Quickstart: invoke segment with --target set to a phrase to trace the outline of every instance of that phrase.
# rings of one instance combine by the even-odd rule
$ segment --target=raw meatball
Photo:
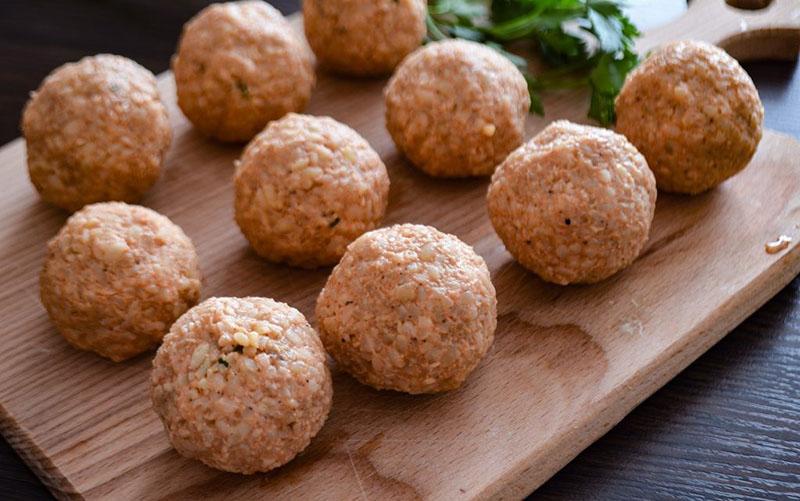
[[[172,136],[166,108],[160,99],[153,74],[129,59],[111,55],[98,55],[64,65],[53,71],[32,95],[23,112],[22,129],[26,142],[29,174],[32,182],[45,201],[69,211],[75,211],[87,204],[107,200],[137,201],[158,179]]]
[[[524,77],[509,60],[494,50],[478,43],[459,40],[449,40],[430,44],[412,54],[401,63],[385,90],[387,128],[399,150],[416,166],[430,175],[440,177],[465,177],[491,174],[500,162],[523,141],[526,117],[530,106],[530,97]]]
[[[706,43],[691,41],[670,43],[654,53],[630,74],[616,101],[617,130],[628,138],[646,158],[656,177],[659,189],[671,192],[695,194],[712,188],[745,168],[753,156],[761,138],[764,110],[753,82],[740,65],[722,50]]]
[[[151,397],[154,409],[161,419],[172,444],[179,453],[225,471],[249,474],[267,471],[287,463],[306,447],[322,427],[331,408],[332,384],[324,350],[317,335],[300,312],[288,305],[265,298],[212,298],[190,310],[173,325],[154,359],[151,380]]]
[[[53,323],[67,341],[78,348],[95,352],[114,361],[122,361],[157,346],[175,319],[200,299],[200,274],[197,255],[193,244],[180,228],[165,217],[147,208],[114,202],[89,205],[72,215],[56,236],[49,243],[44,267],[40,277],[41,299]]]
[[[361,136],[350,128],[330,118],[290,114],[282,119],[272,123],[248,145],[237,168],[235,178],[235,211],[237,223],[257,253],[268,260],[307,268],[336,264],[349,243],[363,233],[376,227],[384,216],[388,201],[389,181],[386,169],[379,156]]]
[[[353,242],[340,262],[334,269],[317,301],[316,314],[320,335],[325,346],[341,367],[363,383],[379,389],[389,389],[411,393],[433,393],[458,388],[486,354],[493,340],[497,321],[496,294],[485,262],[472,248],[455,237],[426,226],[404,224],[369,232]]]
[[[250,139],[270,121],[281,117],[288,112],[302,110],[308,102],[315,80],[312,58],[309,49],[279,12],[268,4],[259,0],[214,4],[204,9],[186,24],[172,65],[175,76],[179,106],[191,122],[203,133],[223,141],[242,142]]]
[[[647,241],[655,207],[656,195],[655,180],[644,158],[622,135],[603,129],[559,121],[551,124],[526,144],[515,151],[499,166],[492,179],[488,193],[488,209],[493,226],[509,251],[516,260],[545,280],[559,284],[598,282],[630,265],[637,257]]]
[[[427,3],[423,0],[305,0],[303,4],[304,26],[307,39],[321,64],[327,68],[337,72],[359,76],[381,75],[390,73],[405,56],[420,46],[426,33],[425,17]]]

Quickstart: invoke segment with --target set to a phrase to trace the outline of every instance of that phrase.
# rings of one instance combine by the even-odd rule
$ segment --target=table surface
[[[616,427],[581,454],[535,493],[534,498],[573,499],[717,498],[722,497],[800,499],[800,278],[796,280],[671,382],[639,406]],[[108,0],[101,2],[93,0],[0,0],[0,145],[17,137],[20,112],[28,94],[53,68],[86,55],[108,52],[129,56],[157,74],[167,69],[182,24],[208,2],[197,0]],[[767,127],[800,137],[800,65],[786,63],[755,63],[746,65],[765,103]],[[0,499],[51,499],[45,488],[4,441],[0,440]],[[298,0],[271,0],[284,14],[298,10]]]

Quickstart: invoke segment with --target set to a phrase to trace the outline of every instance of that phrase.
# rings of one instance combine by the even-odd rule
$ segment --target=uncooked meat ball
[[[655,180],[643,156],[622,136],[607,130],[558,120],[547,127],[530,141],[515,151],[499,166],[492,179],[488,193],[488,209],[493,226],[508,250],[516,260],[545,280],[559,284],[598,282],[628,266],[636,259],[647,241],[655,207],[656,195]]]
[[[645,157],[656,178],[659,189],[671,192],[694,194],[709,190],[745,168],[753,156],[761,138],[764,110],[753,82],[741,66],[723,50],[705,43],[693,41],[682,41],[668,44],[655,52],[629,75],[616,101],[617,130],[628,138]]]
[[[26,141],[28,169],[31,181],[45,201],[69,211],[75,211],[90,203],[113,200],[131,202],[140,198],[158,179],[172,136],[166,108],[161,101],[153,74],[129,59],[111,55],[98,55],[64,65],[53,71],[32,95],[23,112],[22,129]]]
[[[56,236],[50,241],[40,281],[41,299],[56,328],[68,342],[78,348],[95,352],[114,361],[122,361],[157,346],[174,321],[200,299],[200,274],[197,255],[193,244],[180,228],[165,217],[147,208],[113,202],[89,205],[72,215]]]
[[[212,298],[191,309],[174,324],[155,357],[151,377],[151,397],[154,409],[161,419],[171,443],[180,454],[225,471],[249,474],[268,471],[287,463],[305,448],[322,427],[331,408],[332,384],[324,349],[317,335],[300,312],[283,303],[264,298]]]
[[[315,80],[312,57],[308,48],[281,14],[267,3],[257,0],[214,4],[204,9],[186,24],[172,65],[175,76],[179,106],[188,119],[203,133],[223,141],[242,142],[249,140],[270,121],[277,119],[291,111],[300,111],[308,102]]]
[[[426,33],[425,17],[427,3],[423,0],[305,0],[303,4],[304,27],[307,38],[320,63],[326,68],[336,72],[359,76],[381,75],[390,73],[405,56],[420,46]]]
[[[530,97],[525,79],[516,67],[506,58],[494,50],[478,43],[460,40],[450,40],[429,44],[410,55],[401,63],[385,90],[387,128],[399,150],[417,167],[430,175],[440,177],[465,177],[491,174],[500,162],[523,141],[526,117],[530,106]]]
[[[248,145],[238,165],[235,176],[235,207],[236,221],[256,252],[268,260],[307,268],[336,264],[349,243],[363,233],[376,227],[384,216],[388,200],[389,180],[386,169],[379,156],[361,136],[350,128],[330,118],[290,114],[280,120],[273,122]]]
[[[496,326],[496,294],[485,262],[472,248],[455,237],[426,226],[405,224],[368,232],[352,243],[339,264],[335,267],[318,299],[316,313],[319,332],[325,347],[341,367],[362,382],[378,389],[388,389],[412,393],[431,393],[455,389],[460,386],[484,356],[492,343]]]

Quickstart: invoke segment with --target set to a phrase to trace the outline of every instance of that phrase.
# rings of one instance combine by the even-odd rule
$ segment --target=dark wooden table
[[[605,436],[597,441],[536,492],[534,498],[581,499],[632,499],[695,498],[800,499],[800,279],[796,279],[760,310],[666,386],[642,404]],[[42,78],[58,65],[93,53],[108,52],[129,56],[156,73],[166,70],[182,24],[209,1],[195,0],[0,0],[0,145],[17,137],[20,112],[29,91],[37,87]],[[792,63],[759,63],[746,66],[755,81],[765,105],[767,126],[800,137],[800,67]],[[50,494],[4,441],[0,441],[0,499],[50,499]],[[298,10],[298,0],[271,0],[284,14]]]

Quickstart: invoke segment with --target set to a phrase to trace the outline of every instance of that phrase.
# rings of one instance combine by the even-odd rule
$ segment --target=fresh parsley
[[[639,60],[633,44],[639,32],[623,12],[620,0],[431,0],[428,4],[427,29],[429,42],[450,38],[461,38],[485,44],[499,51],[511,60],[525,76],[531,97],[531,112],[544,114],[540,92],[550,89],[588,86],[592,92],[588,116],[607,126],[615,121],[614,102],[628,73],[637,65]],[[537,45],[540,53],[551,69],[539,75],[533,75],[525,59],[505,49],[510,42],[531,41]]]

